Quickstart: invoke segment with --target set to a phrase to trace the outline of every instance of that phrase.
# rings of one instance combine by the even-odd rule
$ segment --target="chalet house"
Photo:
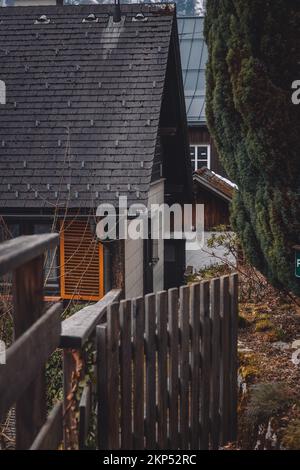
[[[57,252],[49,253],[46,264],[47,290],[65,299],[98,300],[112,287],[121,287],[128,298],[181,283],[185,266],[184,247],[172,241],[120,240],[99,243],[95,233],[95,212],[100,203],[110,203],[117,207],[119,196],[126,195],[129,203],[190,203],[192,195],[192,179],[175,6],[151,3],[146,5],[121,5],[121,13],[111,5],[9,7],[0,9],[0,79],[6,83],[6,104],[0,106],[0,215],[2,238],[20,235],[56,231],[60,232],[60,246]]]

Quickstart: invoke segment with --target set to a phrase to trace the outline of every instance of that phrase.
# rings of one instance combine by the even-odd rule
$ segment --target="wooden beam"
[[[48,418],[46,422],[39,432],[30,449],[31,450],[57,450],[62,441],[63,420],[63,416],[62,409],[63,409],[62,402],[58,402],[55,406],[50,413]]]
[[[109,305],[119,300],[122,292],[120,289],[112,289],[98,302],[90,306],[84,308],[73,315],[62,323],[62,330],[60,342],[60,346],[63,348],[81,349],[104,316]]]
[[[90,382],[84,387],[80,401],[79,406],[79,449],[82,450],[86,448],[86,442],[89,430],[91,416],[92,410],[92,390]]]
[[[20,266],[43,254],[48,249],[57,245],[59,241],[59,237],[58,234],[45,234],[41,235],[34,235],[18,237],[2,243],[0,246],[0,276],[14,270]]]
[[[0,405],[0,421],[4,416],[8,409],[21,397],[33,380],[39,373],[42,367],[47,360],[51,353],[55,350],[59,343],[60,327],[60,316],[62,309],[60,304],[52,305],[52,307],[7,350],[5,366],[1,367],[0,378],[0,394],[1,398]],[[33,413],[35,394],[28,398],[25,403],[23,398],[17,404],[17,414],[23,415],[20,407],[24,406],[29,414]],[[29,424],[24,422],[24,426]],[[27,448],[31,445],[31,441]]]

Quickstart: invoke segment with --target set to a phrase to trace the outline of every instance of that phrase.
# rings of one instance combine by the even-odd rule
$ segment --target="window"
[[[210,160],[210,145],[204,145],[206,144],[202,145],[191,145],[190,148],[190,153],[193,170],[195,171],[205,166],[205,167],[210,168],[211,165]]]

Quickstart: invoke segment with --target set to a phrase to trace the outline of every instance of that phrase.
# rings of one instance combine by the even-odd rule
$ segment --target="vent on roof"
[[[99,17],[98,19],[94,13],[92,13],[87,16],[87,17],[82,20],[83,23],[86,23],[99,22]]]
[[[121,15],[120,0],[115,0],[114,8],[113,13],[113,22],[118,23],[121,21]]]
[[[41,15],[36,21],[35,19],[35,24],[48,24],[50,23],[50,19],[45,15]]]
[[[145,15],[141,12],[137,13],[135,17],[132,18],[132,21],[135,22],[144,22],[148,21],[148,18],[144,16]]]

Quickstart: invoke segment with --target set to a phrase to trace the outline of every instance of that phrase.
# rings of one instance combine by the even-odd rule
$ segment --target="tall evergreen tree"
[[[299,0],[208,0],[205,33],[209,51],[207,74],[207,100],[206,111],[209,128],[215,140],[223,164],[230,178],[236,182],[239,188],[232,205],[232,226],[238,233],[245,252],[250,262],[266,275],[273,284],[300,294],[300,283],[294,274],[294,254],[293,245],[300,242],[300,106],[292,104],[292,82],[300,78],[299,62],[300,4]]]

